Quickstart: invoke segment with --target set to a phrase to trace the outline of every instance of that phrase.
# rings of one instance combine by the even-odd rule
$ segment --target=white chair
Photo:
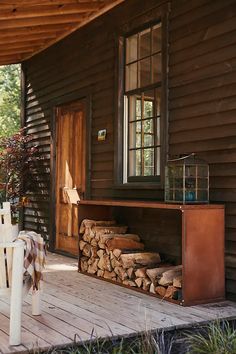
[[[11,223],[10,203],[3,203],[3,209],[0,208],[0,297],[8,297],[10,300],[10,319],[9,342],[10,345],[21,345],[21,321],[22,313],[23,291],[24,256],[24,252],[25,242],[21,240],[17,240],[13,242],[13,229]],[[32,302],[32,314],[37,315],[41,314],[40,307],[40,300],[39,291],[33,291]],[[26,295],[30,287],[26,284],[24,291]]]

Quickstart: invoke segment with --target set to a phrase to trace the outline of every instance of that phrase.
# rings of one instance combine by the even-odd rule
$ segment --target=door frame
[[[57,109],[62,106],[70,105],[71,103],[79,101],[84,100],[85,104],[85,120],[84,120],[86,132],[86,140],[85,144],[86,148],[85,157],[86,155],[85,178],[85,199],[90,199],[91,187],[90,183],[91,179],[91,123],[92,117],[91,102],[92,100],[91,95],[82,95],[75,94],[66,96],[62,99],[58,99],[54,101],[52,105],[51,120],[51,128],[50,151],[50,205],[49,228],[49,250],[52,251],[63,254],[67,253],[62,251],[55,249],[56,243],[56,172],[56,154],[57,124],[56,126],[57,118]]]

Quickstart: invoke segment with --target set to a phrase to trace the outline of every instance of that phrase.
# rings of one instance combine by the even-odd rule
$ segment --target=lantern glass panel
[[[174,160],[170,161],[166,168],[165,179],[165,202],[194,203],[207,203],[209,196],[209,169],[208,164],[204,161],[199,159],[193,154],[189,155],[189,156]]]

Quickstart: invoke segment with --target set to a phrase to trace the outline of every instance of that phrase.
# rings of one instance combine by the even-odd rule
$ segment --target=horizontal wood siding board
[[[236,53],[235,49],[236,25],[236,2],[230,0],[226,2],[205,0],[195,1],[173,0],[171,6],[170,24],[169,77],[169,155],[184,154],[194,152],[210,163],[210,198],[211,202],[225,203],[226,207],[225,221],[226,225],[225,245],[226,253],[226,284],[227,296],[236,299],[236,182],[236,146],[235,142],[236,130]]]

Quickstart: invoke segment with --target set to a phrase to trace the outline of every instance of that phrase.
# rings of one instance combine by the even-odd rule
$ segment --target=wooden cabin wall
[[[236,34],[236,1],[215,1],[209,0],[185,1],[172,1],[172,6],[169,27],[170,44],[169,49],[169,154],[179,154],[195,152],[207,160],[210,164],[210,201],[226,204],[226,286],[229,297],[236,299],[236,151],[236,48],[235,44]]]
[[[169,155],[175,155],[196,152],[210,163],[210,198],[212,202],[226,203],[226,272],[228,297],[236,299],[236,141],[235,137],[236,133],[236,48],[235,44],[236,28],[236,0],[171,0],[170,4],[169,25],[169,130]],[[38,191],[29,195],[31,201],[25,210],[25,227],[49,233],[50,223],[50,145],[53,137],[52,133],[53,107],[68,100],[86,96],[90,98],[91,120],[91,167],[90,194],[91,198],[114,198],[163,199],[163,190],[144,189],[119,189],[114,187],[114,167],[116,127],[115,123],[117,99],[116,93],[117,77],[117,39],[129,22],[139,23],[139,18],[144,18],[148,21],[150,11],[168,1],[154,0],[126,0],[124,3],[23,64],[26,86],[25,125],[37,144],[44,159],[39,162],[41,170],[36,176]],[[105,142],[97,142],[97,130],[107,128],[107,138]]]

